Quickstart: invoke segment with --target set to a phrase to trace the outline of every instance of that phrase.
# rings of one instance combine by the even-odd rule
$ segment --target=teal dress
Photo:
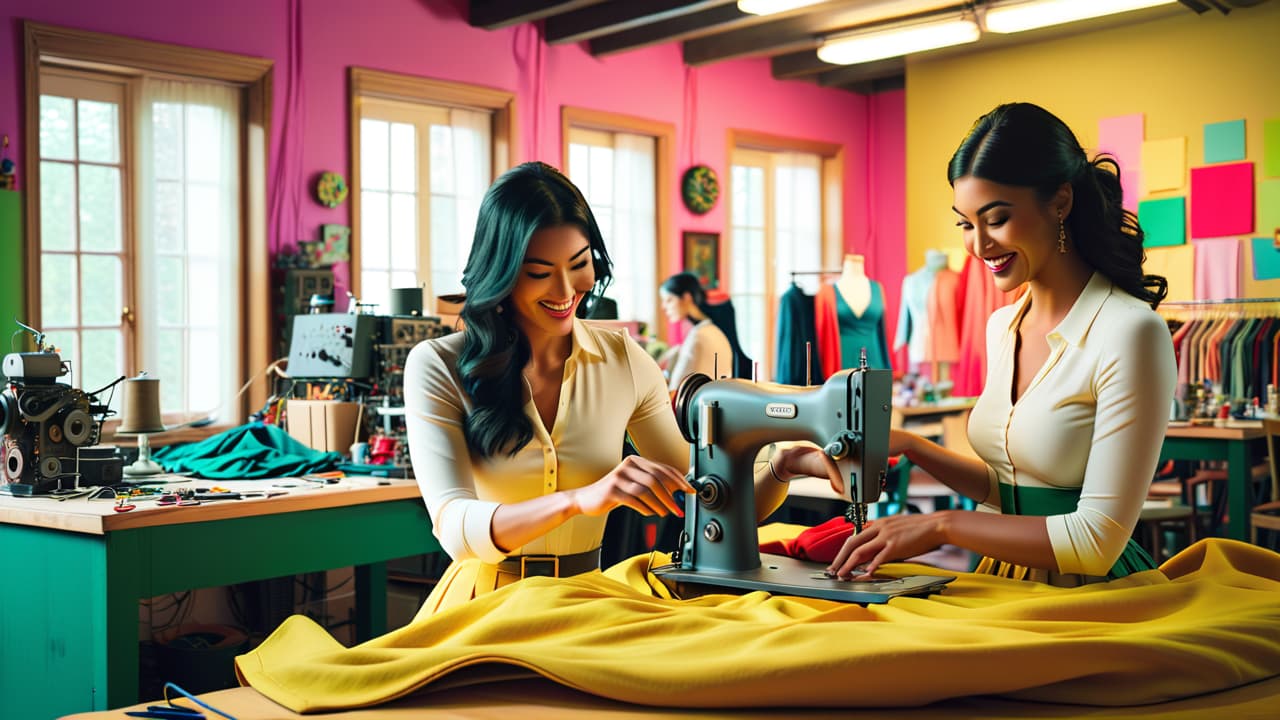
[[[855,314],[837,288],[835,295],[837,302],[837,319],[840,335],[841,357],[841,368],[859,367],[861,350],[866,349],[868,366],[877,369],[891,369],[884,322],[885,304],[881,283],[871,281],[871,300],[861,315]]]

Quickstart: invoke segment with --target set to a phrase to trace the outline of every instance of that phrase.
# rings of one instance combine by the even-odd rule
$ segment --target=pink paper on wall
[[[1120,165],[1123,196],[1123,207],[1136,213],[1141,185],[1139,181],[1144,137],[1144,113],[1133,114],[1099,119],[1099,131],[1098,152],[1114,155]]]
[[[1194,285],[1195,299],[1218,300],[1240,297],[1241,241],[1236,238],[1217,238],[1195,242]]]
[[[1254,164],[1250,162],[1239,162],[1191,169],[1191,238],[1205,238],[1251,234],[1254,230]]]

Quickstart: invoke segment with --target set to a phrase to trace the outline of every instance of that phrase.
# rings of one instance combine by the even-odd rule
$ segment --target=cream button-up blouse
[[[993,313],[987,325],[988,374],[986,384],[970,416],[968,431],[971,446],[988,466],[990,486],[986,504],[997,509],[1001,499],[996,482],[1019,486],[1082,489],[1076,512],[1045,518],[1059,572],[1104,576],[1122,552],[1135,526],[1156,467],[1167,424],[1177,373],[1169,330],[1161,317],[1142,301],[1115,287],[1103,274],[1095,273],[1063,321],[1049,334],[1050,354],[1021,398],[1012,403],[1015,351],[1019,325],[1029,306],[1030,295]]]
[[[508,555],[494,545],[489,528],[497,506],[591,484],[610,472],[621,460],[624,435],[629,433],[637,449],[645,456],[683,470],[689,466],[689,446],[678,430],[663,377],[656,363],[622,331],[606,330],[575,319],[572,332],[572,350],[565,367],[554,427],[546,429],[527,392],[518,401],[533,426],[534,438],[513,457],[501,455],[482,460],[471,457],[463,433],[463,420],[473,407],[458,375],[458,359],[463,346],[464,332],[420,343],[410,352],[405,369],[406,421],[413,469],[432,520],[432,531],[453,560],[476,558],[494,564]],[[579,516],[509,554],[568,554],[591,550],[601,544],[606,517]]]

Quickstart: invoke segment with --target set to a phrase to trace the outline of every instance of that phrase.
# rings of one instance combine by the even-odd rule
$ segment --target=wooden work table
[[[139,666],[139,600],[170,593],[354,566],[356,587],[356,635],[359,642],[386,632],[386,560],[439,551],[416,482],[402,479],[346,478],[335,484],[288,478],[265,481],[196,480],[164,485],[168,489],[221,486],[238,492],[287,491],[274,497],[208,501],[196,506],[158,506],[154,499],[136,499],[134,511],[115,512],[113,500],[65,499],[0,495],[0,547],[4,547],[4,577],[0,584],[0,640],[4,648],[0,671],[0,718],[53,718],[69,713],[120,707],[137,701]]]

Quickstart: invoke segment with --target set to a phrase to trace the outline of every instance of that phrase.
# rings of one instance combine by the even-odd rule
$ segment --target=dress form
[[[871,282],[865,273],[865,265],[863,256],[854,254],[846,254],[843,261],[841,274],[835,284],[838,291],[851,310],[857,315],[862,316],[871,303],[872,295]]]

